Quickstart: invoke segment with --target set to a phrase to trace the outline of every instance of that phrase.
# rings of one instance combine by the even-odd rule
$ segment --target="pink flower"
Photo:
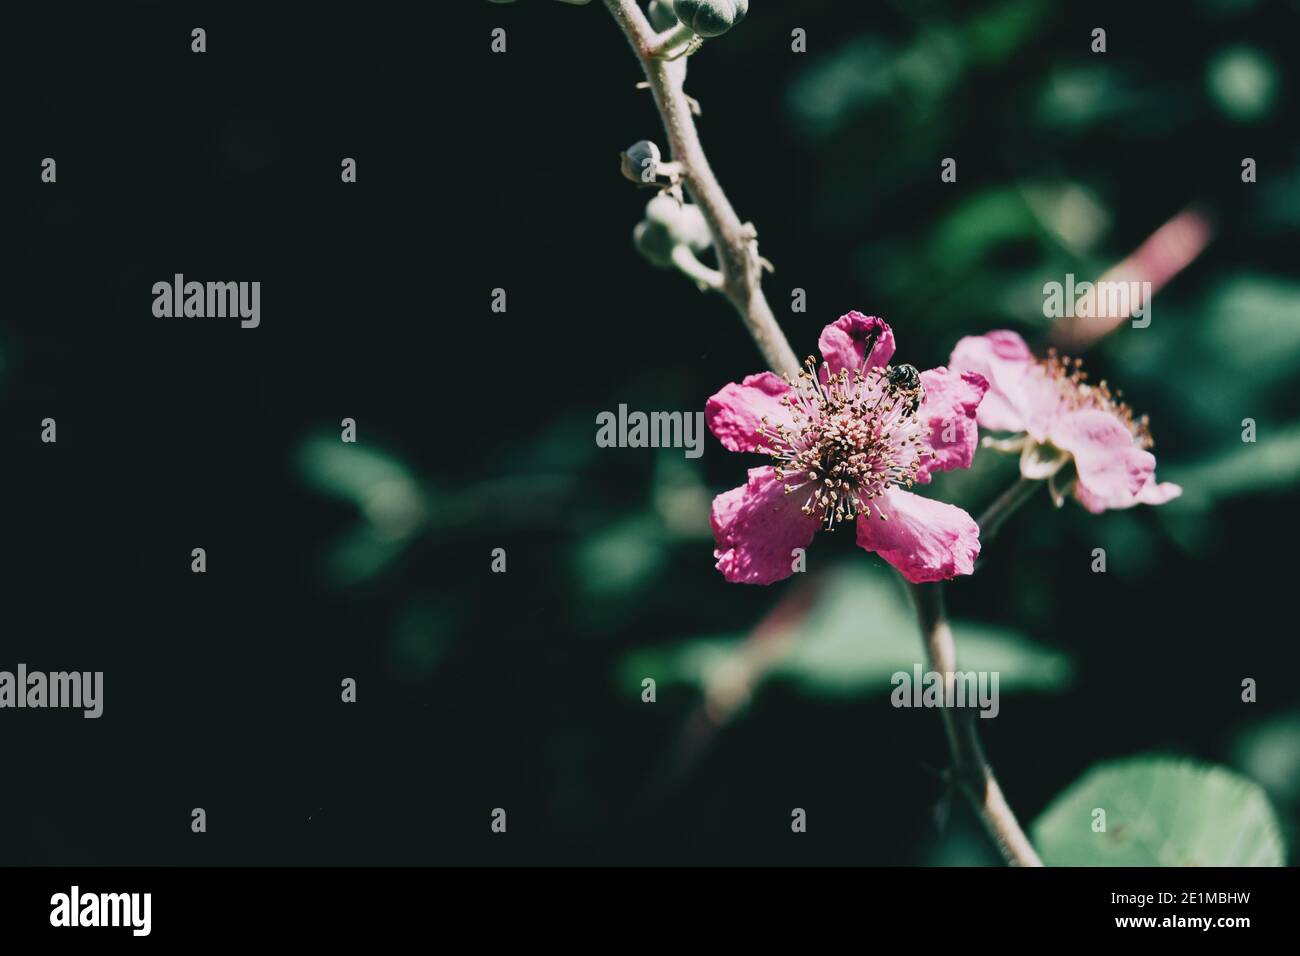
[[[988,385],[983,376],[937,368],[918,374],[915,367],[887,365],[895,349],[892,329],[882,320],[852,311],[824,328],[818,344],[824,359],[819,369],[812,357],[795,381],[765,371],[728,385],[708,400],[705,413],[710,429],[729,451],[769,454],[775,464],[749,469],[747,484],[717,496],[711,514],[718,568],[729,582],[768,584],[793,574],[795,549],[807,547],[819,527],[830,531],[843,521],[855,521],[858,546],[881,555],[911,582],[933,581],[971,573],[980,548],[976,522],[962,509],[905,491],[916,482],[928,483],[933,472],[970,466],[977,443],[976,411]]]
[[[1147,450],[1153,445],[1146,416],[1135,420],[1131,409],[1112,393],[1105,382],[1089,384],[1078,360],[1071,362],[1052,353],[1044,360],[1036,359],[1020,336],[1010,331],[994,331],[982,336],[962,338],[950,357],[952,369],[983,375],[990,387],[978,410],[978,424],[988,429],[1019,433],[1007,440],[985,439],[990,446],[1021,453],[1021,473],[1030,479],[1048,479],[1058,505],[1069,491],[1090,512],[1127,508],[1140,503],[1161,504],[1181,494],[1179,485],[1154,479],[1155,457]],[[1057,488],[1057,474],[1072,460],[1076,474],[1072,487]]]

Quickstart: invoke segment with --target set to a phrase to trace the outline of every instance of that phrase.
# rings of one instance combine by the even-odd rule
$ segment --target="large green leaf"
[[[914,613],[899,584],[890,576],[873,569],[869,561],[853,561],[832,574],[817,606],[799,630],[787,653],[774,669],[774,673],[816,692],[852,692],[888,689],[891,676],[899,671],[911,672],[913,665],[925,661]],[[1035,645],[1014,630],[993,625],[956,620],[952,624],[961,670],[999,672],[1000,690],[1060,688],[1069,682],[1072,670],[1066,656]]]
[[[636,652],[625,660],[620,677],[630,686],[638,686],[642,677],[654,677],[659,684],[686,683],[708,689],[738,673],[754,674],[760,684],[766,678],[784,679],[813,694],[844,694],[888,692],[892,675],[900,671],[911,673],[914,665],[925,661],[914,615],[897,581],[865,560],[855,560],[827,575],[815,607],[792,634],[779,638],[771,652],[735,636],[708,635],[676,644]],[[1059,689],[1068,683],[1072,670],[1066,655],[1039,647],[1015,631],[992,625],[955,621],[953,625],[960,669],[999,672],[999,691]]]
[[[1172,757],[1147,755],[1097,765],[1057,797],[1033,824],[1032,837],[1046,864],[1060,866],[1284,866],[1285,852],[1278,822],[1262,789],[1257,784],[1223,767]],[[1098,810],[1104,811],[1104,832],[1093,830],[1100,818]]]

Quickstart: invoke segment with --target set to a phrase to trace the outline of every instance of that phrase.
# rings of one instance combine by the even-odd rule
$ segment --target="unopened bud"
[[[678,19],[672,8],[671,0],[651,0],[647,12],[648,19],[653,27],[657,32],[664,32],[678,25]]]
[[[660,194],[647,204],[645,217],[635,228],[633,238],[638,251],[654,265],[665,268],[671,266],[673,249],[682,244],[695,252],[700,252],[709,247],[711,240],[707,225],[698,207],[677,202],[674,198]]]
[[[621,154],[621,170],[624,177],[639,184],[655,183],[661,156],[659,148],[652,141],[642,140],[635,143]]]
[[[709,38],[722,35],[741,22],[749,11],[749,0],[674,0],[674,11],[677,18],[685,25],[700,37]]]
[[[712,241],[707,224],[698,206],[688,203],[683,203],[668,195],[661,194],[656,196],[647,203],[645,214],[646,220],[659,225],[668,231],[676,243],[687,245],[694,251],[699,252],[709,248]]]

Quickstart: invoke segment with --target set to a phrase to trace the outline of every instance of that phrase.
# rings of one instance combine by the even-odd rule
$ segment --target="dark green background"
[[[618,176],[618,152],[637,138],[664,139],[632,54],[600,5],[459,2],[422,5],[116,4],[2,14],[4,282],[0,284],[0,668],[104,670],[105,716],[94,722],[68,712],[0,712],[0,863],[989,862],[991,855],[962,808],[941,828],[943,742],[938,715],[890,708],[885,688],[832,695],[772,680],[682,776],[670,777],[672,747],[699,701],[696,688],[665,684],[651,707],[623,672],[629,653],[709,635],[744,635],[791,585],[730,586],[714,571],[703,508],[756,462],[707,443],[705,455],[594,447],[595,414],[618,407],[691,410],[762,363],[727,303],[641,261],[629,241],[646,197]],[[1300,132],[1295,121],[1296,3],[861,3],[756,1],[747,22],[691,59],[687,90],[704,104],[699,128],[714,168],[778,269],[765,286],[796,352],[811,353],[821,326],[853,307],[892,322],[904,362],[942,365],[957,337],[1007,326],[1042,344],[1041,283],[1095,276],[1192,202],[1216,218],[1216,240],[1155,302],[1151,329],[1118,331],[1087,359],[1152,418],[1160,476],[1188,487],[1179,503],[1096,517],[1037,498],[1010,521],[975,577],[949,589],[958,616],[1008,627],[1073,661],[1068,690],[1009,695],[983,736],[1007,794],[1026,822],[1097,760],[1159,749],[1231,765],[1265,783],[1289,829],[1300,791],[1292,557],[1300,450],[1294,370],[1300,351]],[[261,280],[263,324],[153,318],[149,287],[177,271],[199,280]],[[971,474],[940,478],[932,490],[977,512],[1012,478],[1015,465],[985,451]],[[1026,203],[1026,191],[1071,203],[1085,239],[1067,245]],[[843,535],[814,542],[810,572],[846,561],[880,565]],[[794,839],[787,823],[792,806],[809,810],[809,833]],[[489,834],[491,808],[508,809],[509,835]],[[342,417],[358,420],[358,446],[337,442]],[[339,183],[341,157],[358,159],[359,183]],[[191,27],[208,29],[208,54],[189,53]],[[208,574],[189,573],[191,547],[207,548]],[[938,182],[944,156],[959,159],[958,184]],[[58,184],[38,182],[42,157],[58,159]],[[339,703],[340,679],[358,679],[358,704]],[[190,834],[190,808],[206,808],[210,832]],[[1240,183],[1241,157],[1257,158],[1260,182]],[[58,445],[38,441],[43,417],[58,419]],[[1088,52],[1092,27],[1108,29],[1108,53]],[[1108,549],[1108,574],[1089,573],[1092,548]],[[791,288],[807,289],[808,313],[789,314]],[[509,53],[488,52],[494,26],[507,28]],[[1242,678],[1259,680],[1259,703],[1240,703]],[[791,28],[807,29],[809,53],[789,52]],[[488,573],[494,547],[508,550],[508,574]],[[1258,420],[1258,444],[1240,443],[1242,418]],[[508,290],[507,314],[488,310],[495,287]]]

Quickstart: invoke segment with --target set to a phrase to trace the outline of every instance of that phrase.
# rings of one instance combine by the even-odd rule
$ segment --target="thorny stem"
[[[660,59],[666,58],[666,54],[673,50],[687,46],[695,40],[696,36],[685,24],[679,23],[677,26],[654,38],[647,55]]]
[[[724,283],[721,273],[701,263],[689,247],[678,243],[671,251],[671,259],[676,268],[694,281],[702,289],[707,290],[722,291]]]
[[[998,784],[981,746],[972,710],[941,707],[940,709],[953,759],[952,773],[955,781],[966,794],[985,828],[1008,864],[1020,866],[1043,866],[1042,862],[1017,820]],[[945,683],[945,700],[950,699],[957,669],[955,644],[944,606],[941,585],[910,585],[931,669],[942,675]]]
[[[801,368],[761,289],[760,278],[762,262],[757,252],[756,234],[752,226],[741,222],[709,166],[694,125],[690,101],[682,89],[682,72],[654,57],[657,36],[635,0],[603,0],[627,38],[643,68],[667,134],[673,159],[683,164],[683,180],[708,224],[720,265],[724,293],[732,303],[773,372],[797,378]],[[1008,863],[1041,867],[1040,860],[1004,798],[979,743],[976,728],[966,711],[954,712],[941,707],[956,773],[984,824]],[[919,622],[932,668],[942,672],[949,681],[955,672],[955,647],[943,604],[942,583],[912,586]]]
[[[710,168],[696,130],[689,101],[682,88],[682,72],[654,56],[657,36],[635,0],[604,0],[607,7],[626,36],[642,66],[655,99],[667,135],[672,158],[683,165],[683,181],[709,226],[723,279],[723,292],[735,307],[769,366],[779,374],[798,377],[800,364],[777,323],[760,285],[761,268],[753,226],[742,223]]]

